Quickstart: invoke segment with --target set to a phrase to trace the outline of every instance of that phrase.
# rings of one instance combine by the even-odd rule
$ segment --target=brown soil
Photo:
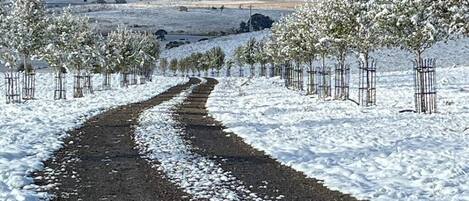
[[[186,133],[185,138],[194,148],[194,152],[198,153],[219,163],[224,171],[229,171],[260,197],[274,200],[280,198],[284,198],[281,200],[313,200],[317,201],[322,200],[342,200],[347,201],[356,199],[348,195],[335,191],[330,190],[323,186],[320,181],[308,178],[302,173],[301,173],[281,164],[264,153],[253,148],[247,144],[239,137],[232,133],[225,132],[221,123],[208,116],[205,106],[207,100],[210,93],[218,82],[214,79],[208,79],[207,83],[197,86],[192,93],[184,103],[180,105],[175,116],[181,124]]]
[[[190,196],[179,189],[165,178],[163,174],[151,166],[156,164],[148,162],[140,155],[132,138],[139,115],[144,110],[168,100],[199,81],[198,79],[191,79],[188,83],[170,88],[165,92],[147,101],[123,106],[113,109],[88,120],[82,127],[70,132],[70,137],[66,140],[63,148],[56,152],[54,157],[45,163],[46,167],[43,172],[34,172],[35,182],[41,189],[54,195],[53,200],[75,200],[96,201],[100,200],[125,201],[142,201],[165,200],[171,201],[182,200],[189,200]]]

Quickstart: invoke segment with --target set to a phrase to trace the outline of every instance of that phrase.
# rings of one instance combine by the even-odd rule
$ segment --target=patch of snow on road
[[[190,146],[183,139],[184,133],[173,118],[172,111],[177,105],[182,103],[191,92],[196,85],[193,85],[190,89],[186,90],[171,100],[154,107],[144,112],[140,117],[140,124],[135,133],[135,139],[138,144],[141,151],[151,160],[156,160],[160,163],[158,166],[172,181],[186,192],[192,195],[195,200],[205,199],[212,200],[262,200],[245,188],[242,183],[229,173],[222,170],[220,166],[211,160],[192,152]]]
[[[412,73],[408,71],[379,73],[377,89],[378,106],[367,108],[359,107],[350,102],[332,101],[322,101],[285,88],[281,80],[259,78],[248,81],[240,78],[222,78],[210,96],[207,105],[210,115],[223,123],[228,129],[241,137],[254,147],[265,152],[282,163],[304,173],[308,176],[322,180],[327,187],[364,199],[379,200],[469,200],[469,108],[467,104],[469,99],[469,67],[457,67],[453,68],[437,68],[438,96],[438,113],[429,115],[410,113],[399,113],[400,110],[413,109],[413,80]],[[355,88],[350,95],[355,97],[357,93]],[[358,80],[355,74],[351,80]],[[358,86],[356,82],[350,86]]]
[[[67,131],[78,127],[90,117],[116,106],[146,100],[176,85],[188,80],[184,78],[176,78],[154,77],[154,81],[145,85],[131,86],[127,88],[119,88],[114,85],[112,90],[104,91],[97,91],[93,94],[77,99],[72,98],[72,75],[68,75],[67,96],[70,99],[53,101],[54,87],[54,75],[49,73],[37,73],[37,88],[36,95],[38,99],[24,104],[5,104],[4,98],[0,102],[0,200],[4,201],[23,200],[36,200],[48,196],[43,193],[34,192],[33,178],[29,176],[32,172],[40,170],[44,167],[43,161],[47,160],[54,152],[63,146],[63,140],[67,135]],[[95,86],[101,85],[101,80],[96,75],[94,80]],[[113,84],[118,85],[119,81],[118,76],[114,76]],[[0,85],[0,91],[4,91],[4,81]],[[1,73],[0,80],[4,80]]]

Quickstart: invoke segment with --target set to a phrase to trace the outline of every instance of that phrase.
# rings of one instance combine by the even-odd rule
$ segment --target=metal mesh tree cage
[[[60,71],[55,73],[55,83],[54,98],[55,100],[66,99],[66,73]]]
[[[73,92],[73,97],[75,98],[79,98],[84,97],[83,86],[84,76],[79,72],[74,75]]]
[[[436,109],[437,104],[436,101],[437,97],[436,86],[435,70],[436,66],[436,59],[422,59],[414,63],[414,68],[415,98],[415,107],[417,113],[429,113],[427,114],[435,113],[437,108]]]
[[[276,69],[274,64],[270,64],[269,73],[269,77],[274,77],[275,75],[275,71]]]
[[[102,85],[104,90],[110,89],[111,87],[111,74],[108,72],[104,72],[102,76],[103,76],[103,81]]]
[[[284,74],[285,86],[289,88],[293,85],[293,69],[290,64],[286,64],[284,68]]]
[[[231,68],[227,68],[226,71],[226,77],[231,77]]]
[[[29,70],[23,73],[23,83],[22,94],[22,98],[25,100],[31,100],[35,98],[35,71],[33,70]]]
[[[318,86],[318,84],[316,80],[317,76],[317,68],[314,66],[310,66],[308,70],[307,71],[307,79],[308,77],[307,84],[307,94],[311,95],[316,94],[317,94]]]
[[[133,68],[131,72],[130,79],[130,85],[137,85],[138,81],[138,72],[137,68]]]
[[[20,103],[21,101],[21,94],[19,85],[20,83],[20,74],[19,72],[15,72],[9,71],[11,72],[4,72],[5,90],[5,94],[6,102],[7,104],[14,103]]]
[[[292,76],[291,87],[298,90],[303,90],[303,69],[299,62],[297,63],[295,67],[292,70]]]
[[[250,67],[250,75],[251,79],[253,77],[255,77],[255,67],[256,66],[252,65]]]
[[[349,98],[349,92],[350,72],[350,66],[348,65],[337,65],[339,64],[335,65],[335,80],[334,78],[335,86],[335,91],[334,98],[337,100],[348,100]]]
[[[128,87],[129,85],[129,81],[130,73],[126,72],[122,72],[124,73],[121,73],[120,79],[121,87]]]
[[[83,85],[84,93],[91,94],[93,94],[94,93],[92,79],[92,75],[89,73],[87,73],[83,75]]]
[[[265,64],[261,64],[260,69],[260,77],[265,77],[267,73],[266,74],[267,69]]]
[[[211,68],[211,77],[215,77],[215,72],[214,68]]]
[[[359,104],[366,107],[376,105],[376,65],[375,61],[372,60],[372,61],[367,64],[369,65],[366,64],[361,61],[359,63],[359,95],[358,100]]]
[[[324,98],[331,97],[331,68],[326,66],[322,66],[318,68],[316,81],[317,83],[317,90],[319,97]]]
[[[140,70],[142,71],[139,71],[139,83],[141,84],[145,84],[148,79],[147,76],[146,72],[144,70]]]

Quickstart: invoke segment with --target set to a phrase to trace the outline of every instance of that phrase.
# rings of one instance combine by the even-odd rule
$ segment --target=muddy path
[[[330,190],[323,186],[320,181],[308,178],[303,174],[281,164],[264,153],[253,148],[234,134],[225,132],[222,124],[214,119],[208,116],[205,106],[209,95],[218,82],[214,79],[208,78],[206,83],[201,84],[196,87],[183,104],[179,105],[174,116],[179,122],[185,133],[185,140],[193,146],[193,151],[212,160],[220,164],[222,169],[231,172],[233,176],[240,180],[248,187],[251,192],[255,193],[261,198],[272,200],[302,200],[306,201],[313,200],[317,201],[322,200],[326,201],[337,200],[357,200],[348,195],[335,191]]]
[[[53,200],[75,200],[96,201],[101,200],[124,201],[183,200],[189,200],[190,196],[165,179],[163,174],[153,167],[158,162],[149,162],[140,155],[132,138],[135,128],[138,124],[139,114],[143,111],[170,99],[194,84],[200,83],[198,79],[191,79],[187,83],[173,87],[149,100],[119,107],[96,116],[90,119],[80,128],[69,132],[70,137],[66,139],[64,147],[55,153],[55,156],[45,163],[44,171],[34,173],[35,183],[40,186],[39,191],[44,191],[54,195]]]

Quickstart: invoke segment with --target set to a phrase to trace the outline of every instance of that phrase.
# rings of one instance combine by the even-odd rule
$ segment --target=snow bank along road
[[[350,194],[360,199],[379,200],[406,200],[465,201],[469,200],[469,108],[467,104],[469,97],[469,67],[455,67],[453,68],[438,68],[438,113],[430,115],[410,113],[399,113],[399,111],[413,108],[413,75],[412,71],[382,72],[378,73],[377,94],[378,106],[366,108],[358,107],[353,102],[337,101],[323,101],[317,98],[302,95],[301,92],[286,89],[279,78],[270,79],[258,78],[249,80],[236,78],[222,78],[211,94],[207,104],[209,114],[224,124],[232,132],[241,137],[243,141],[262,151],[284,164],[304,173],[309,177],[323,180],[325,185],[329,188]],[[357,96],[355,87],[350,96]],[[358,81],[355,73],[351,80]],[[359,86],[356,82],[350,86]]]
[[[161,174],[139,155],[132,137],[134,128],[138,123],[139,114],[144,110],[168,100],[193,84],[197,83],[198,79],[192,79],[185,84],[172,87],[165,92],[149,100],[119,107],[94,117],[89,120],[80,128],[70,132],[70,137],[66,139],[65,146],[56,153],[55,157],[46,162],[46,167],[44,171],[35,173],[36,184],[42,188],[38,189],[47,191],[55,195],[55,200],[181,200],[188,195],[178,189],[164,178]]]
[[[155,76],[152,82],[142,85],[129,86],[128,88],[119,88],[119,76],[114,75],[112,81],[113,89],[102,91],[96,90],[94,94],[87,94],[84,98],[61,100],[54,101],[54,73],[36,73],[36,90],[37,100],[31,101],[24,104],[5,104],[4,100],[0,101],[0,200],[33,200],[44,195],[35,192],[31,173],[44,168],[43,162],[50,158],[54,152],[63,146],[63,140],[69,136],[68,131],[79,127],[90,118],[111,108],[135,102],[147,100],[178,84],[187,82],[187,78],[163,77]],[[102,76],[94,75],[92,83],[102,83]],[[73,82],[67,82],[67,89],[73,89]],[[72,90],[67,90],[67,97],[72,97]],[[0,91],[4,89],[4,82],[0,81]],[[67,80],[73,80],[73,75],[68,75]],[[0,74],[0,80],[4,80],[2,72]]]
[[[218,82],[213,79],[207,79],[207,82],[201,84],[195,87],[192,93],[190,93],[185,101],[176,108],[174,118],[179,122],[184,134],[184,140],[192,146],[192,151],[211,160],[216,161],[224,171],[229,171],[237,179],[246,186],[251,193],[261,200],[354,200],[354,198],[326,188],[313,179],[308,179],[301,173],[297,172],[290,168],[281,164],[267,156],[263,153],[254,149],[232,133],[223,132],[224,127],[214,119],[208,116],[205,105],[209,95]],[[240,196],[242,200],[250,200],[250,198]]]

